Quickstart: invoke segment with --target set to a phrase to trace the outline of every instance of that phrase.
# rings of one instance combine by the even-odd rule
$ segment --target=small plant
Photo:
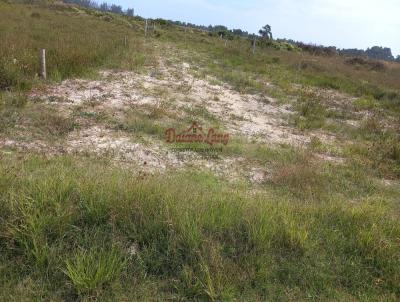
[[[40,13],[36,12],[33,12],[31,15],[32,18],[35,18],[40,19],[41,15],[40,17]]]
[[[324,179],[319,166],[313,162],[311,157],[307,157],[307,156],[293,163],[285,163],[278,166],[275,170],[272,176],[271,181],[274,185],[282,189],[288,190],[295,197],[305,200],[320,200],[324,195],[325,179]]]
[[[14,128],[20,118],[20,114],[26,104],[26,97],[22,94],[5,93],[0,95],[0,133],[5,132],[10,129]]]
[[[120,275],[125,265],[125,261],[118,250],[115,247],[110,250],[103,250],[95,249],[87,251],[83,250],[79,251],[73,258],[66,261],[66,268],[64,272],[70,279],[76,290],[79,294],[98,294],[102,287],[114,280]]]
[[[371,97],[362,97],[364,98],[360,98],[353,101],[353,106],[354,106],[356,110],[370,110],[377,106],[376,101]]]
[[[313,150],[317,151],[321,151],[323,148],[323,144],[321,140],[319,138],[315,136],[313,136],[310,141],[310,148]]]
[[[380,135],[383,133],[383,129],[380,121],[377,117],[373,116],[369,117],[363,121],[362,122],[360,127],[358,130],[359,134],[364,138],[370,138],[370,139]]]
[[[231,290],[224,277],[225,277],[221,272],[221,266],[218,270],[214,268],[200,255],[199,263],[190,267],[185,265],[180,273],[179,283],[178,283],[175,288],[181,295],[190,299],[194,299],[210,301],[227,301],[232,300],[232,295]]]
[[[321,128],[325,125],[327,113],[326,108],[322,104],[317,95],[316,95],[311,92],[304,92],[299,100],[299,102],[296,107],[298,113],[295,117],[295,124],[298,128],[302,130],[309,129],[316,129]]]

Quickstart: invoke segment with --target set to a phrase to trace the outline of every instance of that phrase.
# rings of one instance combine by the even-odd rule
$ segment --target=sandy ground
[[[64,115],[70,115],[76,107],[83,106],[94,108],[96,112],[107,112],[118,118],[123,118],[125,112],[132,109],[145,112],[150,108],[157,108],[163,105],[163,110],[173,115],[179,120],[195,110],[199,110],[222,124],[223,129],[233,137],[237,136],[270,145],[289,144],[298,147],[304,146],[310,141],[310,137],[289,126],[286,119],[293,113],[287,105],[279,105],[274,99],[264,95],[242,94],[234,90],[227,84],[221,83],[212,77],[198,78],[187,62],[167,68],[161,61],[159,67],[146,73],[106,70],[100,72],[97,80],[72,79],[64,81],[57,85],[49,86],[42,92],[33,91],[29,97],[33,100],[41,100],[55,107]],[[71,132],[62,144],[52,148],[53,153],[81,153],[107,156],[118,162],[133,163],[141,170],[152,172],[188,167],[210,170],[217,175],[238,179],[242,177],[254,183],[262,183],[268,175],[267,168],[248,163],[244,158],[235,157],[211,159],[192,152],[177,153],[171,151],[165,143],[148,137],[145,142],[137,140],[128,133],[109,129],[105,125],[89,123],[85,128]],[[0,144],[7,147],[46,152],[46,142],[41,141],[26,143],[17,142],[12,140],[3,140]],[[199,119],[206,128],[209,121],[200,114]],[[328,156],[321,156],[323,160],[337,160]],[[182,124],[183,129],[191,125]],[[168,121],[164,126],[168,129]]]

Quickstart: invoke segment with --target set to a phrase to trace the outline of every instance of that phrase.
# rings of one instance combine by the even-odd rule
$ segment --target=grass
[[[0,2],[0,139],[60,142],[74,130],[86,123],[124,131],[136,138],[147,135],[158,140],[164,139],[165,124],[180,128],[199,118],[222,129],[219,119],[202,107],[187,109],[183,119],[167,109],[171,98],[166,89],[152,89],[151,94],[163,100],[159,105],[120,111],[122,119],[89,107],[76,107],[71,116],[66,116],[49,104],[27,100],[26,91],[43,89],[42,81],[37,78],[39,48],[47,48],[49,83],[80,76],[94,76],[99,68],[134,70],[157,65],[157,54],[166,55],[171,64],[184,61],[196,67],[195,77],[216,76],[215,83],[227,82],[240,92],[264,94],[278,98],[280,103],[292,105],[295,111],[292,121],[303,132],[333,131],[341,139],[337,146],[328,145],[316,136],[304,150],[287,145],[271,146],[237,136],[220,152],[220,157],[240,157],[266,171],[268,175],[262,184],[256,186],[243,182],[228,182],[209,174],[189,169],[151,176],[111,165],[107,158],[88,158],[76,156],[35,156],[29,152],[0,152],[0,301],[158,301],[163,300],[186,301],[398,301],[400,297],[400,236],[399,185],[383,185],[381,180],[398,180],[400,174],[398,124],[400,66],[394,63],[372,71],[370,66],[348,64],[342,57],[319,57],[297,52],[260,48],[252,55],[248,41],[240,39],[226,42],[200,31],[160,24],[156,32],[143,39],[143,20],[58,4],[20,4]],[[357,97],[335,109],[318,92],[321,87],[348,93]],[[359,121],[360,127],[345,126],[344,120],[352,117],[352,112],[368,112],[370,117]],[[315,156],[315,152],[339,154],[345,158],[340,162],[320,162]],[[189,84],[180,87],[182,94],[191,89]],[[125,35],[129,42],[126,48],[123,43]]]
[[[325,107],[318,96],[314,93],[306,90],[301,93],[301,94],[296,104],[295,105],[295,109],[298,113],[293,117],[295,125],[301,130],[310,129],[319,129],[324,127],[326,123],[326,119],[328,115],[327,109]]]
[[[79,126],[71,117],[66,117],[61,114],[51,106],[39,103],[28,102],[25,95],[21,93],[5,93],[0,95],[0,134],[19,140],[44,139],[52,141],[57,140],[64,137]],[[30,132],[22,134],[24,128],[29,128]]]
[[[1,160],[0,201],[2,206],[0,235],[2,288],[13,287],[14,291],[2,290],[2,298],[20,299],[22,294],[14,290],[19,280],[34,279],[43,289],[42,298],[51,300],[95,298],[99,300],[122,299],[125,293],[133,291],[141,292],[151,283],[159,298],[207,300],[262,300],[267,298],[277,300],[307,300],[311,298],[320,300],[365,299],[395,301],[400,294],[399,279],[400,250],[397,241],[400,234],[399,217],[388,191],[387,199],[370,192],[360,196],[357,202],[349,203],[347,198],[337,195],[333,198],[297,203],[289,200],[280,194],[247,196],[243,191],[206,174],[186,172],[161,177],[135,178],[128,171],[112,168],[101,162],[67,157],[50,160],[34,157],[19,160],[8,157]],[[274,183],[283,178],[290,190],[303,191],[305,185],[333,192],[318,181],[320,174],[301,168],[296,173],[280,170],[298,179],[274,177]],[[127,248],[136,245],[136,252],[129,254]],[[17,262],[18,266],[3,265]],[[356,186],[347,191],[358,190]]]
[[[0,50],[0,89],[25,90],[38,83],[39,65],[39,50],[44,47],[47,52],[47,71],[49,79],[58,81],[66,78],[91,74],[99,66],[120,67],[136,69],[150,61],[152,56],[143,56],[143,53],[150,53],[152,49],[146,49],[142,36],[131,29],[138,26],[139,21],[132,19],[127,20],[112,14],[113,22],[106,22],[99,16],[88,15],[83,12],[77,13],[73,7],[60,4],[38,5],[23,5],[0,2],[1,13],[0,30],[2,32]],[[124,36],[128,38],[128,46],[124,46]]]
[[[380,177],[393,178],[398,178],[400,169],[400,156],[399,135],[396,130],[399,125],[391,125],[395,128],[388,129],[383,126],[379,117],[377,116],[371,116],[363,121],[359,127],[348,132],[349,137],[355,142],[347,147],[347,152],[353,157],[375,170]]]
[[[113,120],[111,123],[111,127],[117,130],[123,130],[136,136],[149,135],[159,139],[164,139],[165,133],[165,127],[158,121],[154,119],[154,111],[148,113],[144,113],[137,110],[128,110],[125,115],[123,121]]]
[[[119,277],[122,271],[125,266],[125,262],[117,249],[105,250],[97,250],[93,249],[89,251],[78,251],[76,255],[70,260],[66,260],[66,268],[65,273],[69,278],[79,294],[86,294],[84,293],[99,295],[98,290],[117,277]]]
[[[279,90],[283,90],[288,94],[298,95],[298,91],[292,87],[293,83],[319,88],[327,88],[351,94],[360,97],[373,98],[381,108],[393,115],[398,115],[399,111],[400,89],[398,78],[400,73],[400,66],[396,63],[386,64],[384,69],[377,71],[372,71],[366,67],[359,67],[348,64],[344,58],[339,56],[328,57],[311,55],[307,53],[277,50],[269,48],[261,48],[257,51],[257,55],[251,55],[250,42],[241,39],[230,41],[229,45],[225,46],[224,41],[216,40],[206,36],[199,38],[184,39],[186,33],[169,33],[165,40],[171,41],[175,44],[183,44],[188,53],[186,61],[192,62],[201,67],[206,74],[212,74],[222,81],[231,83],[234,88],[242,92],[259,92],[269,94],[279,94]],[[264,86],[265,82],[274,83],[276,87]]]

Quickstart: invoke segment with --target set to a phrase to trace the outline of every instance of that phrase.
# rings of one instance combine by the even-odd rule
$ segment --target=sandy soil
[[[156,108],[162,104],[164,110],[184,119],[187,111],[200,109],[220,122],[231,137],[238,136],[268,144],[272,146],[284,143],[299,147],[304,146],[310,141],[310,136],[305,135],[287,124],[287,119],[292,113],[287,105],[279,105],[274,99],[264,95],[242,94],[234,90],[227,84],[221,83],[212,77],[198,78],[188,63],[167,67],[161,60],[159,67],[146,73],[106,70],[99,73],[98,79],[94,80],[76,79],[64,81],[57,85],[48,86],[44,91],[33,91],[30,95],[31,100],[40,100],[52,105],[65,115],[71,114],[76,107],[89,106],[99,112],[111,112],[116,118],[122,118],[127,110],[145,111],[152,107]],[[109,129],[101,124],[88,123],[86,127],[73,131],[61,145],[53,148],[54,152],[61,150],[65,153],[82,153],[108,156],[115,161],[132,163],[144,170],[151,172],[187,167],[210,170],[217,175],[228,176],[232,179],[238,179],[242,177],[254,183],[262,183],[268,175],[267,168],[248,163],[243,158],[235,157],[214,159],[206,158],[192,152],[177,153],[171,151],[164,142],[149,138],[145,142],[136,140],[129,133]],[[45,151],[47,142],[20,143],[11,140],[0,142],[2,146]],[[207,127],[207,119],[199,116],[200,121]],[[319,156],[323,159],[336,161],[336,159],[325,156]],[[182,124],[182,128],[188,128],[188,124]]]

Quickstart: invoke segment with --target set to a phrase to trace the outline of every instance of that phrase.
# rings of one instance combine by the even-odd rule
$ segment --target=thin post
[[[128,42],[127,40],[127,36],[125,36],[124,39],[124,46],[127,47],[127,43],[128,45],[127,41]]]
[[[253,43],[252,51],[254,55],[255,54],[256,46],[256,38],[254,38]]]
[[[40,74],[43,79],[45,79],[47,78],[46,67],[46,51],[45,49],[41,49],[40,52],[40,63],[41,69]]]
[[[145,24],[145,36],[147,36],[148,26],[148,19],[146,19]]]

